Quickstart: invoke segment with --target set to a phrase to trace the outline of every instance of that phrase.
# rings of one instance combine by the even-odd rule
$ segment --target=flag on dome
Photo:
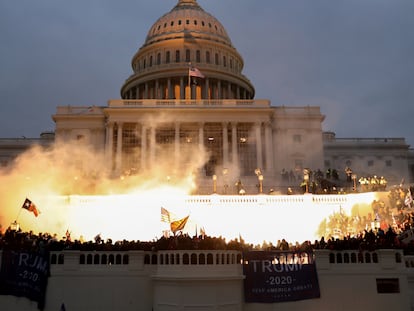
[[[22,208],[23,208],[31,212],[36,216],[37,218],[40,213],[36,206],[30,199],[26,198],[22,206]]]
[[[201,72],[200,70],[196,68],[191,66],[190,68],[189,66],[189,76],[201,78],[205,78],[205,77]]]
[[[174,234],[178,231],[183,230],[188,220],[189,216],[189,215],[185,217],[185,218],[174,221],[171,222],[170,226],[171,230]]]

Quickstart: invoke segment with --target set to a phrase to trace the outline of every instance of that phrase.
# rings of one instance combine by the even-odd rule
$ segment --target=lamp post
[[[308,169],[304,169],[303,172],[304,176],[303,176],[305,183],[305,193],[309,193],[309,171]]]
[[[261,175],[258,175],[259,187],[259,193],[262,194],[263,192],[263,179],[264,179],[263,175],[259,174]]]
[[[227,168],[223,168],[222,172],[223,176],[224,186],[224,194],[227,194],[227,187],[228,189],[227,178],[228,170]]]
[[[353,191],[356,191],[357,189],[357,183],[356,185],[357,176],[356,174],[352,174],[351,176],[353,183]]]
[[[212,177],[213,181],[213,193],[216,193],[217,191],[217,175],[214,174]]]

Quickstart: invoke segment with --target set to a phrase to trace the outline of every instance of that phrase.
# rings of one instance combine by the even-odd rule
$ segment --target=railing
[[[118,100],[112,100],[108,101],[108,107],[144,107],[148,108],[149,107],[153,108],[158,107],[176,107],[183,108],[206,107],[247,107],[262,108],[266,108],[270,107],[270,100],[239,100],[235,99],[223,100],[206,100],[202,99],[198,100],[164,100],[154,99],[132,100],[124,100],[120,99]]]

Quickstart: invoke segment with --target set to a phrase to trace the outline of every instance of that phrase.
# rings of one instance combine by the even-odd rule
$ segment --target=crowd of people
[[[254,245],[245,242],[242,237],[228,241],[221,237],[214,237],[205,235],[193,236],[182,234],[166,237],[151,241],[132,241],[124,240],[115,242],[110,239],[103,240],[99,235],[92,241],[72,240],[69,236],[58,238],[56,234],[27,232],[20,229],[10,227],[4,232],[0,232],[0,249],[7,249],[40,251],[44,250],[53,251],[73,250],[88,251],[127,251],[132,250],[153,251],[175,249],[180,250],[236,250],[241,251],[256,250],[311,251],[315,249],[372,251],[376,249],[388,248],[403,249],[406,254],[414,254],[414,238],[408,241],[402,239],[403,233],[414,229],[414,211],[403,212],[405,218],[395,219],[390,223],[384,218],[377,227],[373,225],[367,225],[358,233],[345,233],[350,218],[346,216],[339,216],[335,221],[335,228],[343,228],[343,234],[337,236],[334,231],[328,236],[312,242],[308,241],[292,243],[280,238],[276,243],[264,242],[260,245]],[[381,208],[381,202],[373,202],[373,209]],[[371,224],[376,223],[374,218]],[[365,219],[368,224],[370,220]]]
[[[280,172],[283,185],[288,185],[288,194],[293,194],[297,184],[301,190],[302,193],[325,194],[333,194],[344,193],[352,191],[366,192],[373,191],[386,191],[388,182],[386,178],[383,176],[378,177],[377,175],[367,176],[357,176],[350,167],[345,167],[342,173],[338,170],[329,168],[324,172],[320,169],[314,170],[307,168],[300,170],[290,170],[282,169],[281,174]]]

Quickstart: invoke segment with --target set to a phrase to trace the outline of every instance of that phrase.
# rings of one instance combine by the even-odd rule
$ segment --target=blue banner
[[[31,300],[38,302],[38,308],[42,310],[44,307],[45,295],[49,273],[49,256],[47,251],[43,253],[26,251],[22,250],[18,251],[10,250],[3,250],[2,261],[0,273],[0,295],[12,295],[21,297],[25,297]]]
[[[250,303],[271,303],[318,298],[320,297],[319,285],[313,253],[309,252],[271,251],[252,251],[244,253],[244,258],[243,271],[245,276],[244,285],[245,302]]]

